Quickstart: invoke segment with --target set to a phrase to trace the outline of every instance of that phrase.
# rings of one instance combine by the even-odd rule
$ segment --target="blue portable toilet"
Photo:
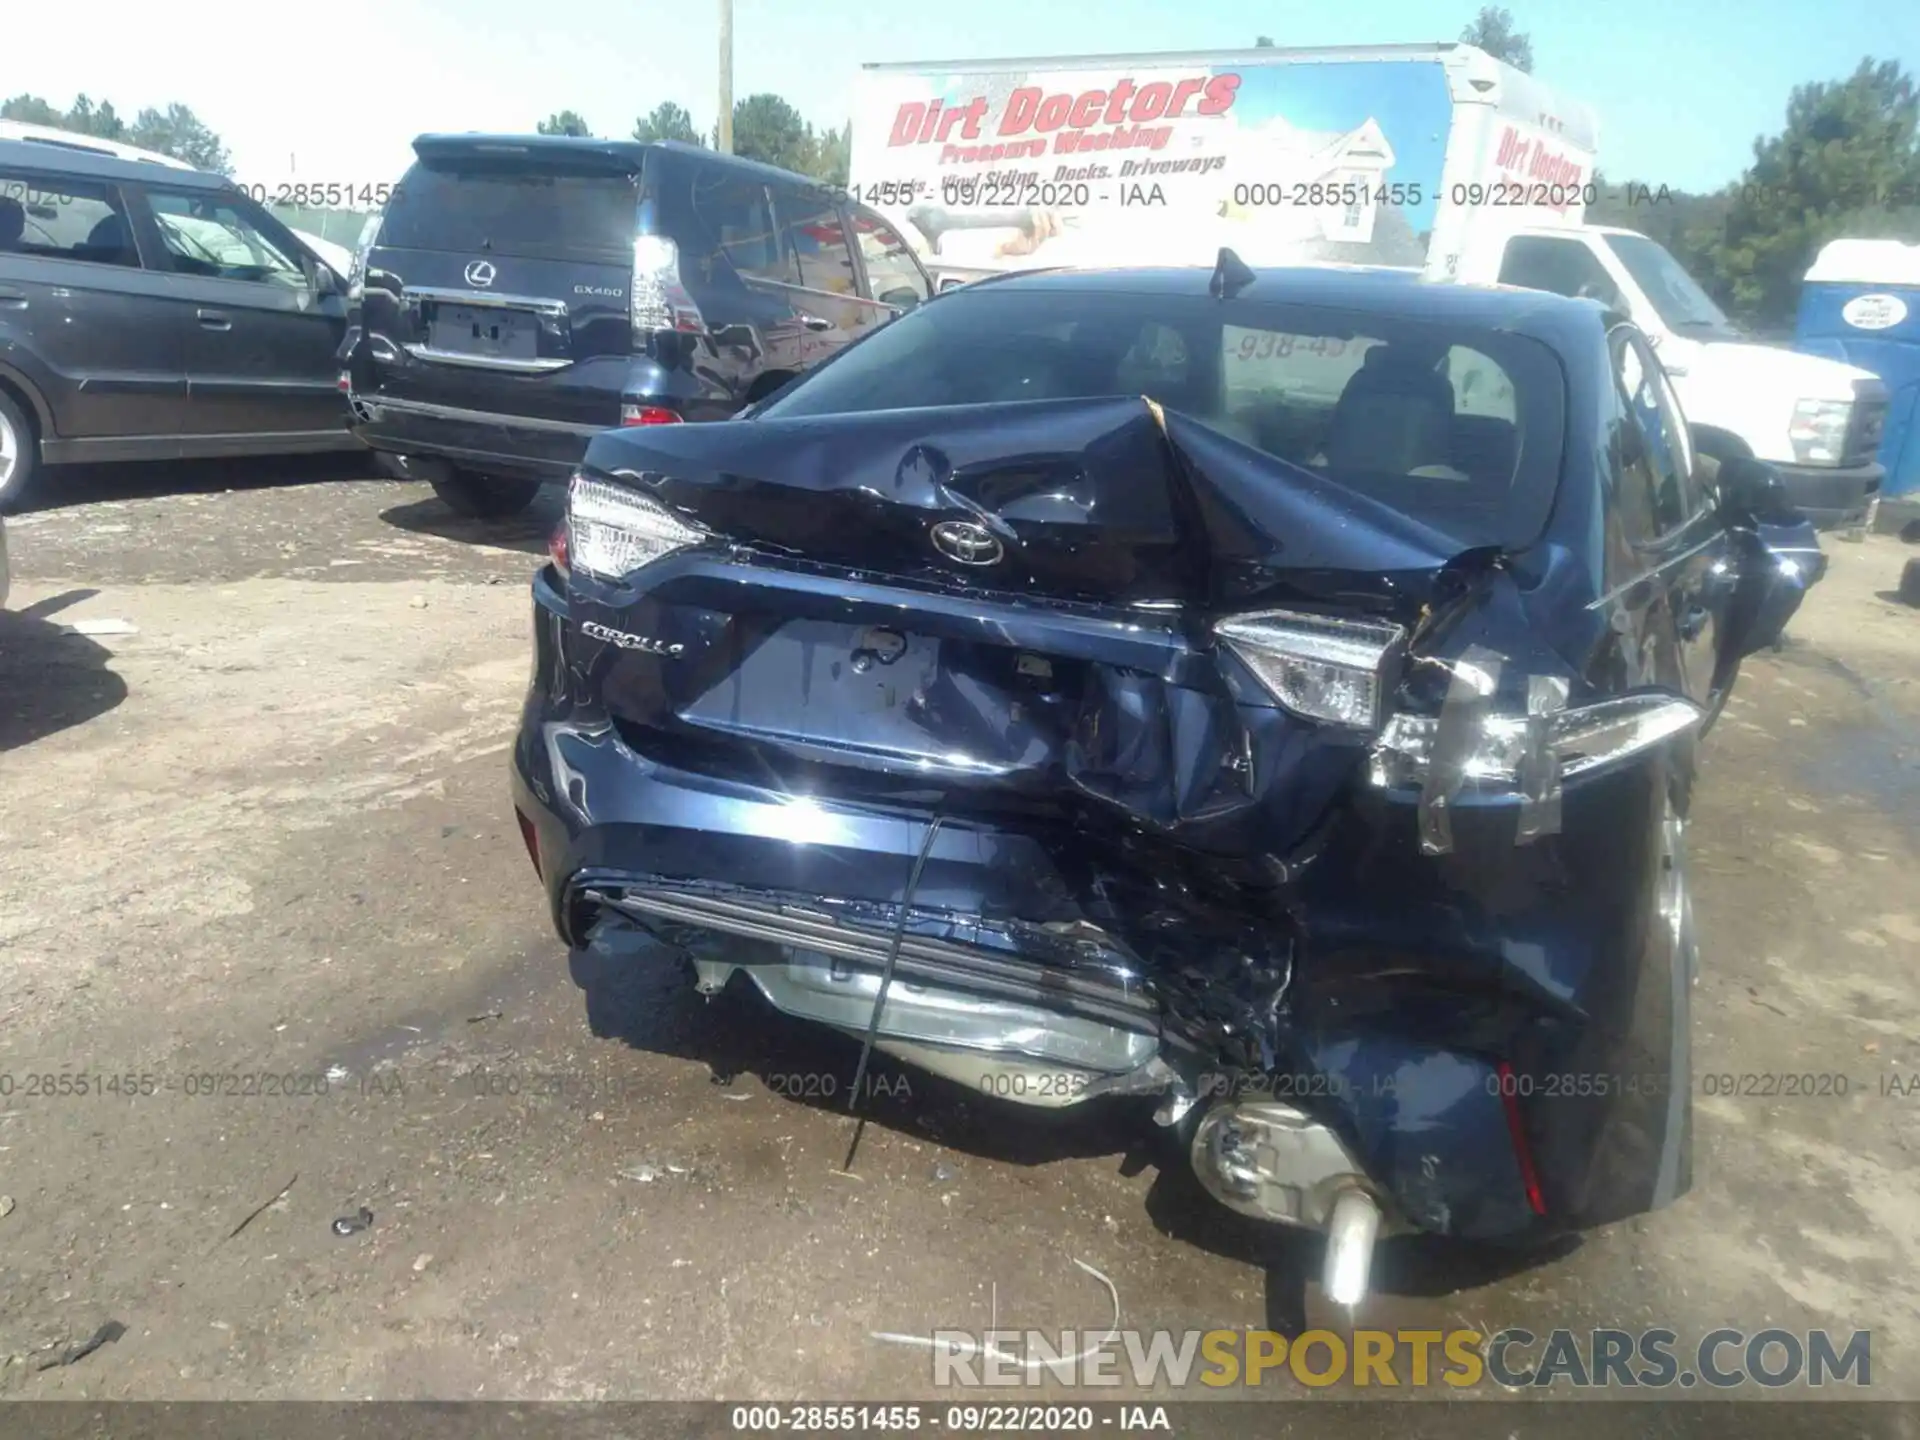
[[[1850,364],[1878,375],[1889,391],[1890,403],[1877,458],[1887,471],[1881,497],[1892,504],[1885,518],[1920,512],[1920,245],[1890,240],[1841,239],[1824,246],[1803,279],[1794,346],[1797,350]]]

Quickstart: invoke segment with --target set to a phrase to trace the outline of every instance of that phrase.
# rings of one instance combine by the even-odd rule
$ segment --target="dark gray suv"
[[[932,294],[932,284],[905,241],[884,219],[835,188],[786,171],[691,146],[563,137],[430,135],[415,140],[416,157],[353,268],[346,361],[357,434],[402,473],[429,481],[456,510],[469,515],[513,514],[531,501],[543,479],[566,477],[595,433],[609,428],[727,418]]]
[[[355,448],[334,359],[346,325],[346,297],[338,276],[270,213],[219,175],[24,141],[0,141],[0,510],[18,504],[42,467],[68,462],[292,453]]]

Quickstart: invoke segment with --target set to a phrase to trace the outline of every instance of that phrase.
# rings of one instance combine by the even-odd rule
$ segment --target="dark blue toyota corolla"
[[[1525,1243],[1663,1206],[1690,1186],[1689,987],[1695,960],[1684,841],[1698,742],[1748,653],[1775,640],[1824,561],[1771,475],[1728,436],[1688,429],[1645,337],[1592,302],[1347,269],[1250,270],[1225,253],[1215,269],[1027,273],[952,291],[902,317],[736,421],[604,433],[571,482],[568,519],[534,585],[536,663],[514,756],[514,805],[564,939],[587,946],[602,926],[641,927],[690,957],[701,990],[751,983],[774,1006],[1006,1102],[1065,1108],[1102,1094],[1150,1094],[1211,1195],[1246,1216],[1327,1231],[1327,1293],[1356,1303],[1376,1236],[1399,1229]]]

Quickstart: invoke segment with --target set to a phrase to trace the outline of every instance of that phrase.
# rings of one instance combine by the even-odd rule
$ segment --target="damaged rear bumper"
[[[1684,1030],[1685,985],[1646,941],[1657,928],[1645,904],[1666,774],[1660,761],[1629,767],[1570,792],[1560,830],[1516,847],[1512,807],[1458,805],[1447,854],[1423,851],[1416,794],[1368,788],[1340,803],[1311,865],[1231,904],[1192,878],[1211,866],[1165,841],[1126,846],[1110,835],[1032,820],[948,813],[933,830],[934,797],[822,798],[645,754],[567,683],[563,651],[565,597],[536,583],[536,667],[513,757],[513,789],[561,936],[582,947],[602,922],[641,926],[690,955],[708,992],[743,974],[778,1010],[864,1036],[896,930],[900,953],[876,1034],[876,1048],[998,1099],[1056,1108],[1114,1092],[1160,1094],[1162,1123],[1181,1123],[1204,1181],[1226,1204],[1261,1217],[1323,1226],[1357,1186],[1377,1199],[1392,1224],[1468,1238],[1527,1239],[1608,1222],[1669,1202],[1689,1186]],[[922,876],[905,907],[908,876],[924,846]]]

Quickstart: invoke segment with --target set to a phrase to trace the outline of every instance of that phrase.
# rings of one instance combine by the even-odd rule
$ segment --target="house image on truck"
[[[1238,142],[1253,150],[1291,192],[1293,186],[1321,186],[1323,192],[1338,192],[1342,197],[1330,204],[1293,207],[1312,217],[1306,233],[1321,240],[1354,245],[1371,245],[1387,176],[1395,162],[1394,151],[1379,123],[1371,116],[1350,131],[1334,133],[1303,130],[1279,116],[1243,133]]]

